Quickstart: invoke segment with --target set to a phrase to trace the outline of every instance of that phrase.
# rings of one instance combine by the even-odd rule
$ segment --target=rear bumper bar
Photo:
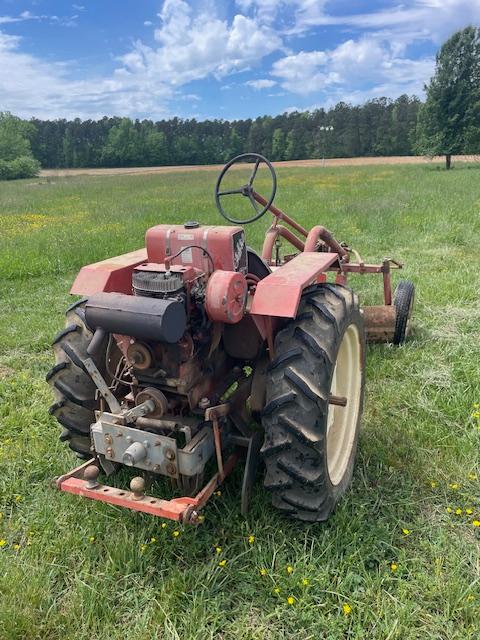
[[[222,481],[219,473],[215,474],[195,497],[182,497],[166,500],[146,495],[138,497],[133,492],[98,483],[93,487],[84,477],[85,469],[97,463],[93,458],[88,461],[56,479],[57,489],[84,497],[160,517],[169,519],[186,524],[199,524],[199,512],[205,505]],[[232,453],[223,465],[223,478],[231,473],[237,462],[239,453]]]

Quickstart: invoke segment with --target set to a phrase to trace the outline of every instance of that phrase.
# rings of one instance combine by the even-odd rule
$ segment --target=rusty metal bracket
[[[224,417],[229,413],[230,408],[229,404],[225,404],[219,405],[206,409],[205,414],[205,421],[212,421],[214,436],[215,448],[218,471],[221,482],[224,480],[225,476],[223,461],[221,437],[221,431],[219,423],[219,418]]]

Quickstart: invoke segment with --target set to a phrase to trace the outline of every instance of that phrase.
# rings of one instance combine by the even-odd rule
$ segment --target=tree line
[[[404,94],[395,100],[384,98],[371,100],[360,106],[340,102],[335,107],[234,121],[218,120],[173,119],[157,121],[112,117],[105,117],[99,120],[46,120],[32,119],[27,122],[7,112],[0,112],[0,180],[37,175],[41,163],[44,168],[116,167],[166,165],[187,165],[221,163],[243,152],[257,152],[275,161],[330,157],[356,157],[422,154],[431,155],[445,155],[448,170],[452,154],[480,154],[480,27],[468,27],[453,35],[440,49],[436,57],[436,72],[426,87],[426,102]]]
[[[395,100],[381,98],[369,101],[360,107],[341,102],[329,110],[320,109],[310,112],[296,112],[236,121],[214,120],[201,121],[176,118],[154,122],[150,120],[132,120],[127,118],[105,117],[100,120],[30,120],[35,130],[30,142],[33,155],[46,168],[73,167],[113,167],[204,164],[221,163],[242,152],[255,151],[275,161],[328,157],[339,157],[409,155],[413,152],[414,134],[420,103],[418,98],[404,95]]]

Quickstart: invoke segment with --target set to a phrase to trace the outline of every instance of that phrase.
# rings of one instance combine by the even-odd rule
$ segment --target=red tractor
[[[145,248],[81,268],[70,293],[85,296],[68,307],[66,325],[52,342],[57,362],[47,376],[56,397],[50,411],[64,428],[60,438],[87,462],[57,479],[57,486],[64,491],[187,523],[198,523],[200,510],[241,459],[244,465],[241,508],[246,513],[260,455],[266,467],[264,486],[271,492],[273,505],[287,515],[305,521],[323,521],[329,516],[351,481],[362,413],[366,340],[403,342],[408,332],[415,290],[411,282],[401,281],[392,297],[390,271],[402,265],[388,258],[377,264],[365,264],[356,252],[319,225],[308,231],[272,204],[276,193],[276,174],[270,162],[258,154],[243,154],[227,163],[216,182],[215,200],[220,212],[233,226],[206,226],[193,221],[178,225],[156,225],[147,231]],[[377,273],[383,276],[384,305],[361,308],[356,294],[346,284],[350,273]],[[261,256],[247,245],[243,225],[257,220],[270,210],[274,221],[267,232]],[[126,490],[99,483],[100,472],[108,476],[125,466],[139,470]],[[174,497],[166,500],[145,494],[145,485],[160,475],[171,479],[175,489]],[[229,197],[241,198],[254,209],[251,219],[234,220],[223,207]],[[248,181],[238,188],[224,188],[226,175],[235,176],[238,163],[249,170]],[[268,199],[256,192],[254,186],[260,166],[268,173],[272,188]],[[294,252],[281,256],[281,238],[293,247]]]

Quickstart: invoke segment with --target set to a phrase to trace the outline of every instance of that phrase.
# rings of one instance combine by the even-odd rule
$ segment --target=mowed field
[[[328,523],[309,526],[285,519],[271,508],[259,478],[248,521],[239,516],[240,473],[235,473],[207,507],[203,526],[187,528],[61,493],[52,487],[51,480],[72,467],[77,459],[58,441],[59,425],[47,414],[52,395],[44,379],[53,362],[50,341],[64,323],[64,310],[70,303],[69,286],[81,265],[141,247],[146,228],[160,222],[178,223],[193,218],[205,223],[222,223],[212,198],[215,170],[149,175],[46,178],[0,184],[0,639],[217,639],[221,640],[308,639],[478,639],[480,635],[480,505],[479,485],[480,415],[480,166],[465,163],[448,173],[431,165],[278,168],[277,204],[307,227],[322,223],[359,250],[366,261],[391,256],[405,262],[404,276],[418,286],[413,336],[400,349],[382,345],[368,347],[366,405],[353,485]],[[350,281],[366,304],[380,300],[381,279],[358,277]],[[266,217],[247,228],[249,243],[259,249],[268,224]]]

